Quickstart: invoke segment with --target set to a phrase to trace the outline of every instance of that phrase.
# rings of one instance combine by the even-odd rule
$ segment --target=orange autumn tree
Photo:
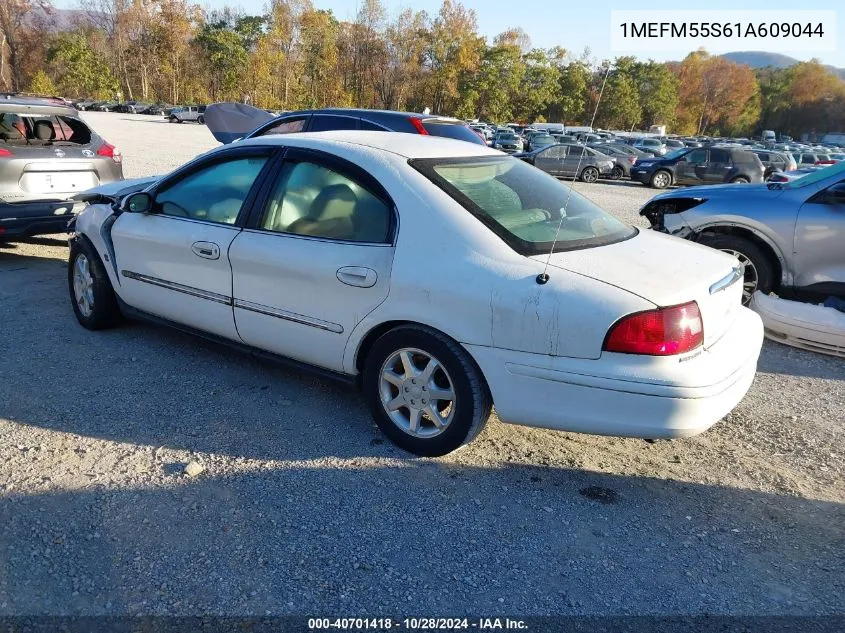
[[[678,132],[686,134],[736,134],[751,133],[760,115],[760,89],[753,71],[748,66],[736,64],[724,58],[711,56],[702,49],[688,55],[681,63],[670,66],[678,78],[679,94],[677,118]]]

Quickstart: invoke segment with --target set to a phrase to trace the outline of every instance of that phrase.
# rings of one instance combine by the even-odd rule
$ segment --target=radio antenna
[[[575,181],[579,175],[581,163],[586,152],[586,146],[583,146],[569,189],[564,205],[560,213],[560,219],[550,251],[542,273],[536,277],[537,284],[544,285],[549,279],[547,272],[552,254],[553,254],[566,213]],[[590,129],[592,130],[603,94],[609,74],[613,66],[612,64],[608,64],[594,111],[590,123]]]

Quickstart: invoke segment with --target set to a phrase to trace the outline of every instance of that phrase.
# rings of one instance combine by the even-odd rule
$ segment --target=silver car
[[[175,108],[172,110],[168,118],[169,122],[174,123],[182,123],[186,121],[192,121],[201,124],[205,123],[204,115],[205,115],[206,106],[202,105],[203,106],[187,106]]]
[[[67,223],[74,210],[74,203],[69,199],[85,190],[122,179],[122,158],[119,150],[97,135],[80,119],[76,110],[56,99],[38,98],[8,95],[0,98],[0,239],[66,231]]]
[[[765,293],[776,291],[783,297],[816,299],[831,296],[845,297],[845,162],[817,170],[791,182],[770,182],[765,184],[701,186],[658,194],[641,209],[640,214],[648,219],[653,229],[702,243],[734,255],[745,265],[744,302],[748,302],[756,289]]]

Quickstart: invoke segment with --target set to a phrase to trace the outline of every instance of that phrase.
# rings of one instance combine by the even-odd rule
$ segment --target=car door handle
[[[219,246],[215,243],[203,241],[197,241],[192,244],[191,249],[195,255],[208,259],[215,260],[219,259],[220,253]]]
[[[348,266],[338,269],[336,275],[338,280],[342,283],[352,286],[366,288],[374,286],[378,277],[376,271],[370,268],[355,266]]]

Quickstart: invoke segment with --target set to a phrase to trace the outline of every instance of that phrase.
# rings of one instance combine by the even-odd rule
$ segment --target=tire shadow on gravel
[[[47,492],[36,494],[6,493],[0,504],[0,614],[260,614],[345,613],[400,616],[415,614],[732,614],[803,615],[844,613],[843,505],[729,488],[640,477],[626,477],[569,469],[518,466],[489,468],[425,460],[397,465],[302,464],[239,474],[216,473],[213,466],[194,479],[177,476],[151,487]],[[613,491],[614,503],[604,503],[581,492],[591,488]]]

